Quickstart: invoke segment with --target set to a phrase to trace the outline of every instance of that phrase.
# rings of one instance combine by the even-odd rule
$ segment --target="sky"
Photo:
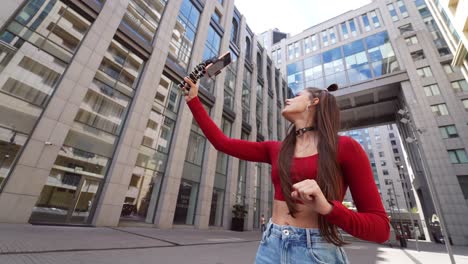
[[[290,33],[294,35],[312,26],[351,10],[356,9],[371,2],[371,0],[281,0],[235,0],[235,5],[242,15],[246,17],[247,25],[257,34],[261,33],[269,29],[278,28],[281,32]]]

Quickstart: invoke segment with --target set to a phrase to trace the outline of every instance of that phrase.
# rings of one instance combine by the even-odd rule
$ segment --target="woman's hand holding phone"
[[[182,89],[182,94],[183,92],[186,102],[187,102],[194,98],[198,96],[198,85],[194,84],[191,79],[188,76],[184,78],[185,84]]]

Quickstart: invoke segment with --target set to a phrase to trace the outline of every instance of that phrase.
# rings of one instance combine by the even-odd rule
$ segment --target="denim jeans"
[[[348,264],[349,262],[344,249],[327,242],[319,233],[319,229],[313,228],[300,228],[284,225],[276,225],[270,220],[263,234],[257,253],[255,263],[258,264],[302,264],[306,263],[331,264]]]

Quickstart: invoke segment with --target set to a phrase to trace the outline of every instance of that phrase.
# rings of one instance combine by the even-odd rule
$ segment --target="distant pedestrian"
[[[266,223],[264,215],[262,214],[260,219],[261,227],[261,232],[264,232],[266,229]]]

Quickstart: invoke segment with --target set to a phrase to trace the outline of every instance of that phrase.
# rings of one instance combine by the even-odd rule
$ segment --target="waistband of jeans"
[[[273,223],[271,218],[268,223],[265,231],[267,236],[273,235],[279,237],[283,237],[287,236],[289,239],[306,241],[308,243],[326,243],[327,241],[322,237],[318,228],[304,228],[296,227],[288,225],[280,225]]]

